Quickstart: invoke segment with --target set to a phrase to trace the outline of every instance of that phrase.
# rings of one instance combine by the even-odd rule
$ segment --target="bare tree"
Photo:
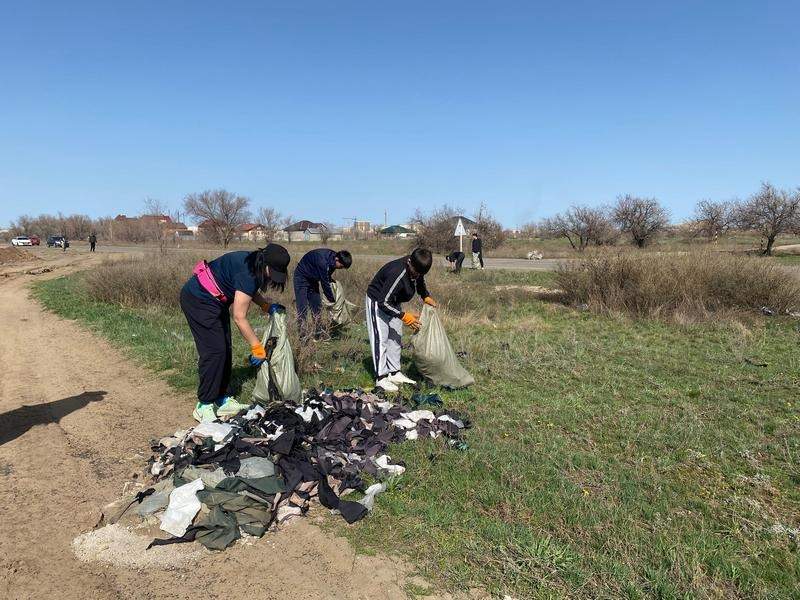
[[[207,226],[212,238],[226,248],[237,234],[237,229],[249,219],[248,207],[250,202],[249,198],[237,195],[222,189],[217,190],[209,190],[199,193],[187,195],[184,201],[185,212]]]
[[[622,232],[630,235],[633,243],[639,248],[643,248],[655,238],[669,224],[669,215],[666,209],[662,207],[655,198],[642,198],[629,195],[619,197],[616,204],[611,211],[612,221],[616,223]]]
[[[765,255],[771,256],[775,240],[779,235],[796,231],[800,225],[800,190],[793,192],[775,189],[771,184],[764,182],[759,191],[747,200],[736,205],[734,212],[735,223],[742,229],[758,231],[761,236],[761,252]]]
[[[481,203],[475,218],[477,231],[481,237],[484,247],[488,249],[492,249],[500,247],[506,240],[507,234],[500,222],[495,219],[484,203]]]
[[[283,228],[283,218],[279,211],[272,207],[262,207],[258,210],[257,217],[258,223],[264,227],[267,239],[271,241],[274,240],[278,231]]]
[[[715,241],[720,235],[725,233],[730,228],[732,221],[732,205],[728,202],[717,202],[705,199],[699,201],[695,208],[695,213],[691,228],[693,235],[701,235],[707,238],[708,241]]]
[[[614,229],[612,224],[603,209],[580,206],[572,206],[566,212],[544,220],[541,225],[541,229],[550,237],[566,237],[574,250],[583,251],[589,244],[602,245],[614,238]]]

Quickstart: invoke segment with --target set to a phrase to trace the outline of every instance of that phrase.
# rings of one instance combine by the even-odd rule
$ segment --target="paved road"
[[[490,258],[485,258],[485,268],[493,270],[542,271],[553,271],[566,260],[563,259],[544,259],[539,261],[513,258]],[[145,246],[125,245],[98,245],[97,255],[110,254],[130,254],[139,255],[157,252],[157,248]],[[220,248],[205,248],[190,247],[186,248],[169,248],[169,252],[178,252],[207,253],[209,257],[221,254],[224,251]],[[61,255],[62,250],[54,248],[39,247],[32,250],[43,257]],[[390,255],[356,255],[355,258],[373,261],[388,261],[397,257]],[[88,253],[88,246],[79,243],[72,246],[67,250],[66,255]],[[435,258],[436,264],[446,264],[443,258],[437,255]],[[467,256],[464,263],[464,268],[467,269],[471,263],[471,257]],[[292,246],[288,247],[292,252]]]

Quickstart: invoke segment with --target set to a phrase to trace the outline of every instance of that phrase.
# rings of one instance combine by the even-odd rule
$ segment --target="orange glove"
[[[266,352],[262,344],[256,343],[251,346],[251,353],[248,357],[246,363],[254,367],[259,367],[266,359]]]
[[[404,312],[402,318],[403,323],[415,331],[419,330],[421,326],[418,315],[410,312]]]
[[[258,305],[264,313],[268,312],[270,307],[270,303],[266,301],[262,303],[258,303]]]
[[[424,298],[423,302],[428,305],[434,308],[435,308],[439,305],[437,303],[432,297],[428,296]]]

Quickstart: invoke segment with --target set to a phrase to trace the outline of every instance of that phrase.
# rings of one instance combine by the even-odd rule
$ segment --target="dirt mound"
[[[0,265],[18,263],[29,262],[39,260],[35,255],[27,251],[17,247],[6,247],[4,248],[0,248]]]

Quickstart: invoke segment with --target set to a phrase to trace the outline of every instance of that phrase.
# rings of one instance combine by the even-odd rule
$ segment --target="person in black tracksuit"
[[[444,258],[452,265],[454,273],[460,273],[461,271],[463,262],[465,258],[465,253],[458,251],[454,251]]]
[[[336,269],[348,269],[352,263],[352,255],[346,250],[336,252],[326,248],[321,248],[310,251],[303,256],[294,271],[293,281],[298,319],[302,335],[307,335],[311,333],[305,329],[309,310],[310,310],[315,331],[313,333],[318,335],[319,319],[322,304],[320,290],[329,302],[335,302],[335,296],[331,285],[333,282],[333,274]]]
[[[478,268],[478,264],[482,270],[484,266],[482,252],[482,240],[476,231],[473,235],[471,248],[472,254],[472,268],[474,269]]]
[[[425,303],[435,307],[436,303],[431,297],[425,284],[424,275],[431,269],[432,255],[428,249],[417,248],[411,254],[385,264],[375,275],[368,287],[365,305],[366,319],[377,385],[387,391],[397,391],[400,383],[416,383],[400,371],[402,325],[405,324],[416,331],[420,326],[419,318],[417,314],[401,309],[401,303],[410,301],[416,293],[422,298]]]

